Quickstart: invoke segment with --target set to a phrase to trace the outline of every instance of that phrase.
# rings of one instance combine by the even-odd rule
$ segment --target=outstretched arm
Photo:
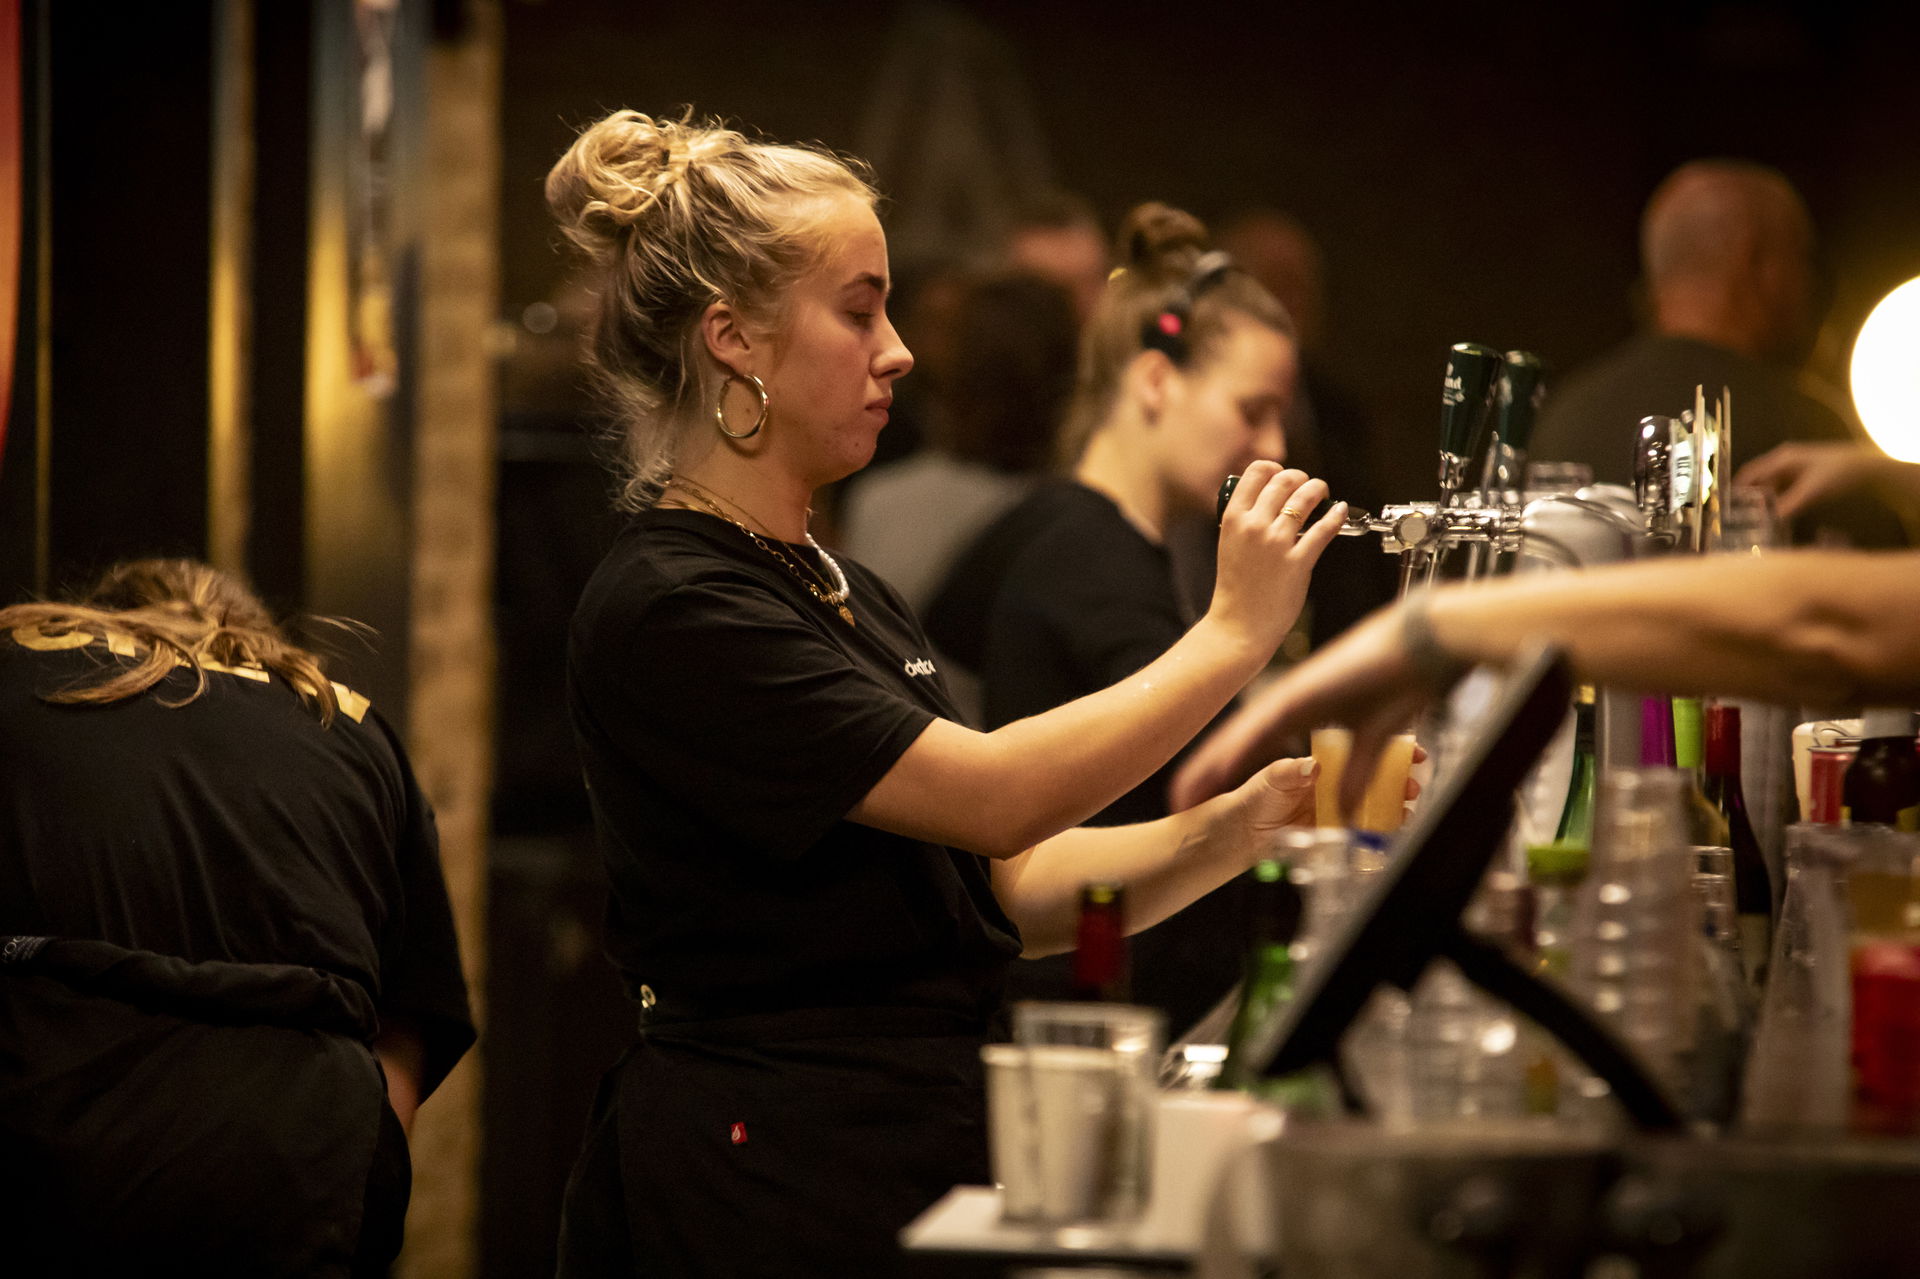
[[[1813,705],[1908,704],[1920,699],[1920,552],[1803,552],[1751,557],[1684,558],[1438,589],[1379,612],[1281,679],[1201,743],[1172,786],[1176,807],[1222,793],[1275,753],[1286,735],[1332,721],[1355,727],[1352,760],[1343,779],[1343,803],[1357,798],[1386,739],[1445,691],[1432,672],[1444,662],[1505,664],[1539,641],[1561,646],[1583,678],[1628,689],[1734,695]]]
[[[1788,519],[1825,499],[1869,489],[1909,518],[1920,510],[1920,464],[1897,460],[1863,443],[1817,443],[1787,443],[1774,448],[1738,470],[1736,485],[1765,488],[1775,493],[1778,513]]]

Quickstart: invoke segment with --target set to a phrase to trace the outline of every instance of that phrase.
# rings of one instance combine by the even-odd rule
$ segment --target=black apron
[[[349,1276],[382,1274],[399,1247],[410,1178],[405,1142],[368,1043],[377,1029],[371,1001],[359,986],[309,967],[184,961],[95,941],[0,937],[0,1235],[14,1272],[39,1276],[202,1274]]]
[[[583,1153],[568,1188],[559,1256],[562,1279],[608,1276],[890,1276],[905,1271],[897,1233],[952,1186],[988,1182],[981,1048],[990,1028],[972,1019],[933,1010],[855,1008],[784,1012],[644,1026],[638,1040],[602,1081]]]

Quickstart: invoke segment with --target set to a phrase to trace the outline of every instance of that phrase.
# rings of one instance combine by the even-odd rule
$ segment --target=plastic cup
[[[1010,1221],[1056,1228],[1122,1226],[1138,1219],[1146,1202],[1152,1153],[1153,1116],[1164,1020],[1157,1010],[1129,1005],[1025,1002],[1014,1005],[1015,1044],[988,1045],[982,1052],[987,1072],[990,1153],[996,1178],[1002,1185],[1002,1215]]]
[[[1406,732],[1388,740],[1351,824],[1357,829],[1385,834],[1397,831],[1406,817],[1406,784],[1412,762],[1416,737]],[[1317,821],[1322,825],[1339,825],[1343,818],[1338,804],[1341,781],[1351,752],[1352,732],[1344,727],[1332,726],[1314,729],[1310,735],[1311,753],[1319,766],[1315,780]]]

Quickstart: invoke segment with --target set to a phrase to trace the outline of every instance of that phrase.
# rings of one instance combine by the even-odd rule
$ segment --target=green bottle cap
[[[1529,878],[1537,882],[1572,882],[1584,877],[1589,863],[1589,850],[1586,844],[1572,841],[1557,841],[1551,843],[1526,846],[1526,855]]]

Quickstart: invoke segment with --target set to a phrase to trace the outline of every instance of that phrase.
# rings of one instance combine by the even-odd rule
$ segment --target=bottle
[[[1253,1068],[1247,1057],[1252,1039],[1273,1009],[1293,999],[1295,969],[1290,947],[1299,926],[1301,908],[1299,891],[1290,881],[1287,862],[1269,859],[1260,861],[1253,869],[1250,913],[1239,1002],[1227,1038],[1227,1054],[1216,1087],[1245,1089],[1254,1083]]]
[[[1571,969],[1575,897],[1588,868],[1589,853],[1587,845],[1558,840],[1551,844],[1527,847],[1528,878],[1534,889],[1533,971],[1564,980]]]
[[[1527,878],[1533,892],[1533,926],[1530,972],[1565,983],[1571,973],[1576,895],[1588,869],[1589,843],[1562,839],[1549,844],[1526,847]],[[1562,1108],[1561,1093],[1578,1083],[1573,1073],[1562,1069],[1557,1050],[1543,1042],[1526,1058],[1525,1108],[1528,1114],[1555,1114]]]
[[[1124,1003],[1130,1001],[1130,978],[1125,920],[1124,886],[1117,882],[1097,881],[1083,885],[1080,897],[1070,996],[1076,1001]]]
[[[1912,713],[1907,709],[1869,708],[1864,711],[1860,748],[1843,781],[1844,818],[1849,824],[1877,823],[1908,831],[1920,830],[1920,756],[1916,755]]]
[[[1690,1083],[1689,1104],[1693,1117],[1725,1125],[1735,1117],[1740,1079],[1748,1043],[1752,1005],[1736,920],[1732,851],[1726,847],[1694,847],[1693,885],[1699,926],[1694,955],[1697,970],[1692,1053],[1685,1070]]]
[[[1673,764],[1682,771],[1685,781],[1684,801],[1687,836],[1692,845],[1707,847],[1731,847],[1727,820],[1704,792],[1703,710],[1701,700],[1693,698],[1673,698],[1672,703],[1674,753]]]
[[[1738,706],[1715,705],[1707,709],[1705,732],[1705,795],[1721,814],[1728,831],[1728,846],[1732,852],[1732,870],[1738,939],[1749,986],[1760,990],[1771,945],[1773,895],[1769,870],[1748,816],[1741,780],[1741,720]]]
[[[1595,691],[1592,685],[1582,685],[1578,692],[1575,704],[1575,735],[1573,763],[1568,791],[1553,843],[1565,847],[1576,847],[1582,851],[1581,863],[1584,868],[1584,851],[1590,847],[1594,796],[1597,772],[1595,741]]]
[[[1641,698],[1641,737],[1640,764],[1642,768],[1673,767],[1675,760],[1675,746],[1671,705],[1667,698],[1650,696]]]

